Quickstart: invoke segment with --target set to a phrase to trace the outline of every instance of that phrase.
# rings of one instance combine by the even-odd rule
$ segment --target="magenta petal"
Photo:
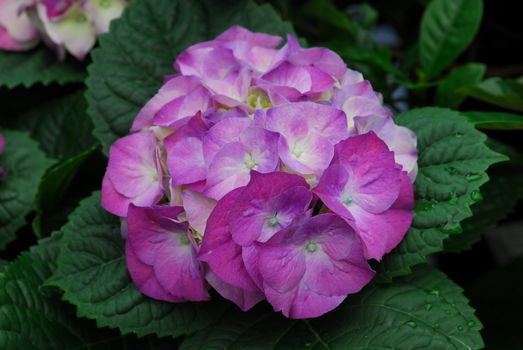
[[[209,165],[218,151],[225,145],[232,142],[238,142],[241,134],[252,122],[247,118],[239,117],[233,117],[224,119],[215,124],[209,131],[203,141],[203,146],[204,158],[207,165]]]
[[[408,173],[412,183],[416,177],[417,171],[417,139],[415,134],[407,128],[396,125],[390,116],[381,116],[375,115],[371,117],[359,117],[355,118],[355,125],[359,134],[363,134],[368,132],[373,131],[386,143],[390,150],[394,152],[395,162],[401,165],[403,169]]]
[[[260,290],[263,289],[263,281],[261,275],[259,271],[258,254],[255,243],[254,245],[242,247],[242,256],[245,267],[247,272],[253,281],[258,287]]]
[[[183,206],[185,210],[189,224],[198,232],[202,234],[205,232],[206,225],[210,214],[216,205],[216,201],[203,195],[203,194],[193,191],[189,189],[182,190]]]
[[[160,89],[153,98],[151,98],[138,114],[135,119],[132,126],[131,131],[137,131],[145,127],[153,125],[153,119],[158,112],[165,106],[175,100],[179,100],[181,105],[182,104],[184,97],[191,92],[201,86],[201,82],[198,78],[191,76],[177,76],[167,81]],[[172,116],[173,121],[181,118],[177,114]],[[195,113],[183,116],[185,117],[194,115]]]
[[[385,214],[393,229],[390,233],[387,242],[387,252],[389,252],[399,244],[412,224],[414,205],[414,190],[409,177],[405,172],[401,172],[401,189],[397,200]]]
[[[211,107],[210,92],[202,86],[198,86],[193,90],[184,95],[174,99],[163,106],[155,115],[153,119],[154,125],[174,127],[180,125],[184,121],[193,116],[199,112],[205,112]]]
[[[167,147],[167,162],[169,171],[171,176],[173,186],[193,183],[205,179],[206,175],[206,168],[203,153],[203,147],[202,142],[200,139],[193,137],[188,137],[180,140],[170,147]]]
[[[243,189],[235,189],[221,199],[209,217],[201,248],[199,252],[199,259],[206,262],[210,268],[222,281],[235,287],[250,291],[257,291],[258,288],[247,272],[242,257],[242,249],[232,239],[229,226],[228,215],[230,209],[240,193]]]
[[[274,309],[291,318],[304,318],[317,317],[331,310],[341,303],[348,294],[355,293],[361,290],[372,278],[374,274],[366,262],[360,240],[348,224],[341,218],[333,214],[322,214],[302,221],[298,224],[283,230],[264,245],[258,245],[259,259],[259,267],[267,300],[273,305]]]
[[[211,164],[210,164],[207,176],[207,185],[205,194],[214,199],[218,200],[232,190],[247,184],[250,177],[250,169],[246,163],[246,160],[248,155],[242,144],[238,142],[234,142],[226,145],[215,155]]]
[[[277,232],[290,224],[294,217],[301,215],[306,211],[312,199],[312,196],[305,181],[301,176],[280,172],[264,174],[253,172],[250,181],[239,196],[229,212],[229,219],[231,226],[231,233],[236,243],[243,246],[249,246],[256,240],[263,242],[267,241]]]
[[[157,150],[155,135],[151,132],[141,132],[129,135],[116,141],[111,147],[108,167],[104,178],[102,192],[102,205],[109,211],[120,216],[125,216],[127,211],[127,207],[129,203],[146,206],[156,203],[163,195],[163,189],[160,180],[162,176],[160,169],[158,169],[156,155]]]
[[[129,242],[127,242],[125,246],[126,258],[126,263],[130,276],[138,290],[143,294],[153,299],[171,302],[180,302],[185,301],[181,298],[178,298],[170,294],[159,284],[157,279],[154,274],[154,270],[152,266],[145,264],[139,260]]]
[[[394,154],[388,150],[387,145],[372,132],[359,136],[355,136],[343,141],[336,145],[336,162],[346,168],[351,175],[351,177],[345,188],[344,196],[350,196],[355,203],[363,208],[367,211],[374,213],[379,213],[389,208],[396,199],[399,193],[400,183],[399,175],[400,171],[395,165]]]
[[[292,170],[302,173],[320,173],[327,167],[334,153],[334,144],[348,137],[348,133],[345,115],[339,110],[331,107],[310,102],[301,102],[284,105],[270,109],[266,116],[266,126],[268,130],[280,133],[279,154],[286,166]]]
[[[288,87],[298,90],[301,94],[316,93],[321,93],[329,89],[334,85],[335,81],[330,75],[314,67],[308,66],[299,66],[293,65],[285,61],[276,68],[262,76],[261,79],[275,85],[283,87]]]
[[[103,208],[113,214],[118,216],[123,217],[127,216],[128,207],[131,202],[131,199],[124,196],[117,192],[109,177],[107,172],[103,178],[102,185],[102,193],[101,204]]]
[[[254,46],[260,46],[270,48],[275,48],[282,40],[282,38],[278,36],[261,33],[254,33],[245,28],[238,25],[234,25],[218,36],[216,37],[215,41],[232,41],[239,40],[244,41]]]
[[[128,241],[140,261],[154,268],[154,273],[160,285],[167,291],[176,297],[187,300],[198,301],[209,299],[202,269],[196,257],[196,251],[188,234],[187,224],[178,222],[178,217],[183,209],[179,207],[162,207],[142,208],[131,205],[128,214]]]
[[[379,260],[399,244],[405,235],[412,222],[414,202],[413,193],[413,188],[409,178],[405,172],[401,172],[401,191],[399,197],[390,209],[380,214],[372,214],[356,208],[352,212],[355,219],[355,225],[358,229],[357,232],[363,240],[365,247],[365,256],[370,259],[371,258]]]
[[[311,66],[317,68],[339,80],[343,79],[346,69],[346,65],[339,55],[329,49],[323,48],[301,48],[297,40],[294,36],[288,35],[287,40],[288,38],[287,48],[288,52],[288,61],[296,65]]]
[[[239,288],[233,286],[223,281],[211,271],[207,271],[206,278],[209,284],[223,297],[233,302],[243,311],[247,311],[253,307],[258,303],[265,298],[264,294],[259,290],[253,291],[249,291]]]
[[[162,189],[159,180],[160,175],[156,165],[155,153],[157,145],[154,133],[150,132],[140,132],[118,139],[111,147],[109,157],[109,161],[107,172],[116,190],[121,194],[127,197],[138,197],[145,196],[155,198],[161,195]],[[142,203],[146,205],[154,203]]]

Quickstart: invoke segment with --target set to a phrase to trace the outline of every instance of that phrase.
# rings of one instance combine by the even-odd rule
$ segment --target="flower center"
[[[251,90],[251,91],[246,99],[246,103],[251,107],[255,109],[267,109],[271,107],[272,107],[271,101],[266,93],[262,91],[257,89],[256,89]]]
[[[307,247],[306,245],[306,250],[310,253],[314,253],[317,249],[317,244],[312,242],[308,242]]]
[[[353,202],[353,198],[349,195],[347,195],[343,197],[342,201],[345,205],[349,205]]]
[[[180,242],[182,245],[186,245],[190,243],[190,241],[188,237],[184,234],[183,233],[180,237]]]
[[[268,219],[268,224],[273,227],[277,225],[278,225],[279,221],[277,217],[278,216],[273,216]]]
[[[300,158],[304,151],[297,145],[299,144],[295,144],[292,150],[292,154],[297,158]]]
[[[79,13],[75,16],[74,20],[78,23],[83,23],[87,21],[87,19],[86,15],[82,13]]]
[[[100,0],[99,2],[99,6],[103,8],[109,8],[111,5],[111,1],[109,0]]]
[[[257,164],[254,160],[250,154],[247,154],[244,160],[244,162],[245,166],[249,169],[252,169],[256,167],[257,165]]]

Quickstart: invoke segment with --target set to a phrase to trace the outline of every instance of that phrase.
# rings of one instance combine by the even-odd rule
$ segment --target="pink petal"
[[[203,195],[203,194],[193,191],[189,189],[182,190],[183,206],[187,216],[188,223],[197,231],[202,234],[205,232],[206,225],[210,214],[216,205],[216,201]]]
[[[201,248],[199,252],[199,259],[206,262],[214,274],[224,282],[238,288],[253,292],[259,290],[255,283],[249,276],[242,258],[242,249],[232,239],[229,226],[228,215],[230,209],[240,193],[243,189],[236,189],[224,196],[219,202],[209,217]]]

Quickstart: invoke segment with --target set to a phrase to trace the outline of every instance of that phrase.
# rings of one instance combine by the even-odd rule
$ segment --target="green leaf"
[[[60,251],[57,263],[59,267],[48,284],[58,287],[64,291],[64,299],[77,306],[78,315],[96,320],[99,327],[106,326],[119,329],[123,334],[135,333],[139,336],[154,334],[161,336],[177,336],[191,333],[203,328],[218,318],[223,313],[223,304],[214,302],[186,303],[177,304],[157,301],[144,296],[136,288],[127,273],[124,250],[124,241],[121,236],[119,219],[104,211],[100,206],[100,194],[96,193],[82,201],[77,209],[71,214],[69,222],[61,229],[64,236],[60,244]]]
[[[78,91],[73,93],[59,97],[37,107],[23,114],[16,123],[18,127],[30,132],[33,138],[39,142],[43,150],[51,157],[63,160],[74,156],[86,150],[95,144],[95,141],[91,134],[93,128],[92,123],[87,114],[87,104],[83,95],[83,91]]]
[[[4,152],[0,157],[0,167],[6,172],[5,176],[0,177],[0,250],[4,249],[5,245],[14,239],[16,231],[26,223],[25,217],[32,209],[33,200],[42,177],[47,169],[52,163],[38,147],[38,143],[31,139],[27,133],[20,132],[16,131],[4,130],[5,142],[5,147]]]
[[[350,296],[340,307],[323,317],[306,321],[299,321],[286,319],[267,308],[259,307],[247,313],[229,314],[211,326],[189,337],[182,343],[181,350],[244,349],[368,349],[372,350],[397,349],[481,349],[483,344],[479,332],[481,325],[460,288],[438,271],[424,266],[410,276],[399,280],[393,284],[369,286],[359,294]]]
[[[24,253],[13,262],[7,265],[4,271],[0,276],[0,328],[0,349],[5,350],[21,350],[28,349],[41,350],[64,349],[91,349],[95,350],[108,349],[126,349],[121,335],[105,330],[97,330],[93,322],[77,319],[74,312],[74,307],[60,301],[58,296],[54,291],[44,288],[43,284],[55,269],[56,247],[60,234],[55,234],[50,238],[40,241],[39,245]]]
[[[46,86],[52,83],[64,84],[74,82],[82,82],[85,77],[85,68],[79,63],[74,61],[70,58],[64,62],[59,62],[51,50],[43,46],[37,48],[28,52],[20,53],[0,51],[0,86],[4,86],[11,88],[21,85],[29,87],[37,83],[41,83]]]
[[[486,70],[486,65],[475,63],[469,63],[454,69],[441,83],[436,90],[434,101],[435,104],[442,107],[457,108],[465,100],[466,95],[458,90],[468,86],[473,85],[481,81]]]
[[[420,59],[423,70],[429,79],[436,76],[459,56],[468,46],[472,41],[480,25],[483,11],[483,4],[482,0],[433,0],[427,7],[422,17],[420,33]]]
[[[162,83],[165,75],[174,73],[172,65],[176,57],[182,50],[195,43],[210,39],[234,24],[239,24],[253,30],[283,35],[293,31],[291,26],[281,20],[269,5],[260,6],[249,0],[217,2],[209,0],[192,1],[170,0],[143,0],[132,3],[120,19],[112,24],[110,33],[100,37],[100,47],[92,52],[93,62],[88,68],[89,72],[87,98],[89,105],[89,113],[95,125],[94,134],[101,142],[106,152],[114,140],[128,133],[133,120],[140,108],[155,94]]]
[[[466,94],[477,99],[491,104],[516,111],[523,112],[523,86],[515,81],[494,77],[485,80],[477,84],[463,88],[462,91]]]
[[[459,223],[472,215],[470,206],[481,199],[480,186],[489,180],[485,170],[491,165],[507,158],[493,151],[485,144],[486,136],[477,130],[459,113],[448,109],[432,107],[426,107],[412,110],[398,115],[396,119],[397,123],[407,127],[416,133],[418,142],[418,161],[419,171],[415,183],[415,214],[413,223],[400,245],[384,258],[378,266],[379,280],[390,281],[393,277],[408,274],[413,266],[426,262],[426,256],[443,250],[443,241],[451,234],[459,234],[462,229]]]
[[[50,226],[49,221],[54,221],[58,219],[55,216],[61,217],[61,213],[56,211],[64,197],[71,183],[77,172],[82,165],[92,154],[96,148],[92,148],[64,161],[53,167],[43,178],[39,186],[34,203],[37,214],[32,224],[33,230],[39,237],[48,231],[46,227]]]
[[[523,173],[523,156],[513,149],[506,145],[489,140],[489,144],[493,149],[510,157],[510,161],[494,165],[488,172],[490,179],[481,189],[483,200],[472,207],[473,216],[464,220],[462,224],[463,233],[457,235],[453,235],[444,242],[446,252],[457,252],[471,248],[473,244],[480,240],[481,236],[489,230],[495,227],[497,223],[504,219],[513,211],[517,204],[523,197],[523,182],[520,174]]]
[[[491,112],[471,111],[469,112],[461,112],[466,118],[478,128],[482,129],[501,130],[523,130],[523,116],[509,113],[499,112]]]
[[[330,0],[309,0],[301,9],[304,15],[328,23],[334,27],[345,31],[357,37],[359,31],[361,31],[357,24],[352,21],[347,14],[339,10],[335,4]]]

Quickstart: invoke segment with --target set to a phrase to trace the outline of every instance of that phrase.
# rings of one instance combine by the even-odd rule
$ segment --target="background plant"
[[[521,33],[506,7],[502,17],[497,14],[503,6],[477,0],[451,0],[342,3],[324,0],[255,2],[249,1],[200,1],[136,0],[101,38],[88,63],[60,62],[43,45],[25,53],[0,53],[0,122],[6,142],[0,165],[7,173],[0,181],[0,339],[1,349],[164,348],[200,349],[225,348],[412,349],[416,348],[497,349],[514,349],[523,342],[517,328],[521,300],[521,258],[513,258],[505,268],[485,271],[496,264],[481,235],[499,223],[517,218],[513,212],[523,194],[521,149],[516,141],[523,127],[523,87],[521,58],[509,48],[521,45]],[[315,321],[287,321],[264,304],[245,314],[219,299],[211,303],[168,304],[154,301],[139,294],[127,276],[118,220],[100,208],[98,191],[107,161],[105,154],[113,140],[126,134],[137,111],[157,91],[165,75],[173,72],[171,64],[175,56],[190,44],[211,38],[234,24],[274,34],[296,33],[309,46],[328,46],[342,56],[349,66],[362,71],[398,116],[396,122],[414,130],[419,138],[420,174],[416,182],[416,219],[404,242],[375,267],[379,273],[374,283],[330,314]]]

